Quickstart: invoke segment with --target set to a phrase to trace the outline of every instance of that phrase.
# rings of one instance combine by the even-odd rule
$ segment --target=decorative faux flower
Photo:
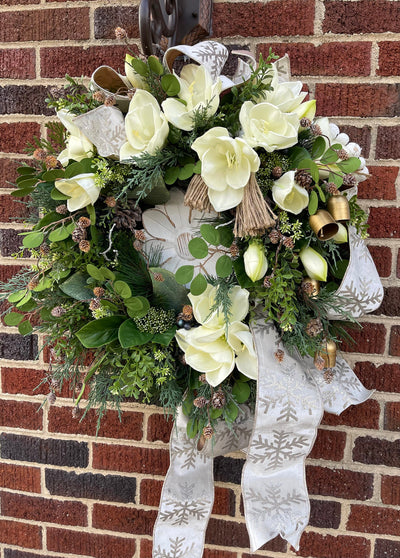
[[[69,160],[71,159],[78,162],[85,158],[92,156],[94,151],[94,146],[73,122],[76,116],[72,113],[64,109],[57,112],[58,118],[70,134],[66,142],[66,148],[61,152],[57,158],[63,166],[67,166]]]
[[[125,119],[125,128],[128,141],[121,147],[120,154],[120,159],[125,160],[140,155],[145,152],[153,154],[159,149],[163,148],[166,142],[169,131],[168,123],[155,98],[149,92],[139,88],[135,93],[130,103],[128,112]]]
[[[213,386],[217,386],[231,373],[235,366],[244,374],[253,379],[257,379],[257,359],[251,333],[247,325],[242,322],[249,310],[248,291],[237,286],[232,287],[229,294],[232,304],[229,324],[225,324],[222,307],[209,314],[215,300],[216,288],[209,285],[202,295],[196,296],[189,294],[189,298],[192,304],[194,317],[201,325],[188,330],[179,329],[176,334],[177,343],[185,353],[185,360],[193,369],[206,374],[207,382]]]
[[[62,193],[68,196],[67,205],[68,210],[72,212],[85,207],[90,204],[94,204],[97,200],[101,190],[96,186],[94,173],[86,173],[84,174],[77,175],[69,179],[59,179],[55,181],[55,187]]]
[[[268,152],[272,152],[278,149],[284,149],[297,144],[299,124],[299,117],[294,113],[285,113],[271,103],[265,102],[254,104],[250,100],[242,104],[239,117],[243,132],[242,136],[251,147],[262,147]]]
[[[284,82],[280,80],[277,64],[273,62],[272,67],[273,76],[270,82],[271,89],[263,92],[262,96],[262,100],[271,104],[272,104],[278,108],[283,112],[291,112],[299,106],[303,101],[307,94],[307,92],[302,92],[303,83],[299,81]]]
[[[278,180],[275,181],[272,190],[272,196],[275,202],[281,209],[297,215],[307,207],[309,202],[309,196],[306,190],[295,182],[295,171],[289,171],[281,176]]]
[[[156,206],[143,212],[142,218],[146,239],[143,251],[148,252],[152,249],[162,249],[162,260],[160,266],[174,273],[181,265],[194,265],[195,273],[204,272],[215,275],[215,264],[218,258],[224,253],[214,246],[209,246],[209,253],[204,259],[197,259],[192,256],[188,248],[189,241],[193,238],[197,237],[200,223],[211,218],[215,215],[192,210],[184,205],[184,192],[173,187],[170,191],[170,200],[165,204]]]
[[[299,256],[308,276],[313,279],[321,281],[326,281],[328,268],[326,260],[316,251],[310,247],[305,247],[300,251]]]
[[[338,222],[337,224],[339,228],[338,231],[332,238],[333,241],[338,244],[346,243],[348,240],[348,234],[347,229],[342,223]]]
[[[208,187],[208,195],[215,210],[219,212],[236,207],[242,201],[244,188],[249,180],[251,172],[257,172],[260,163],[257,153],[243,140],[239,138],[231,138],[227,129],[222,127],[215,127],[208,131],[193,142],[192,148],[198,155],[202,164],[201,176]]]
[[[132,65],[132,60],[135,58],[129,54],[126,54],[125,59],[125,74],[127,78],[133,87],[133,88],[138,89],[148,90],[149,88],[144,80],[134,69]]]
[[[178,96],[183,102],[174,98],[168,98],[162,104],[163,110],[169,122],[180,129],[188,131],[192,130],[194,126],[194,113],[202,109],[206,109],[208,117],[212,116],[217,111],[219,104],[219,95],[221,91],[222,85],[220,80],[213,82],[211,75],[204,66],[197,66],[193,64],[189,64],[184,66],[178,79],[180,84],[180,91]]]
[[[251,241],[248,247],[243,256],[244,261],[245,271],[248,277],[254,282],[260,280],[265,274],[268,268],[268,262],[265,253],[265,249],[262,243],[255,241]]]

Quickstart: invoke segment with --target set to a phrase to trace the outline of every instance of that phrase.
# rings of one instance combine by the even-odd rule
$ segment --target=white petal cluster
[[[95,179],[96,175],[93,173],[87,173],[83,174],[77,175],[69,179],[59,179],[55,181],[55,187],[62,193],[68,196],[67,205],[68,210],[72,212],[85,207],[90,204],[94,204],[97,200],[99,196],[100,190],[98,186],[96,186]]]
[[[65,109],[63,109],[57,112],[58,118],[70,134],[66,143],[66,148],[59,154],[58,159],[64,167],[67,165],[69,160],[71,159],[78,162],[85,158],[93,155],[94,149],[93,145],[74,123],[75,115]]]
[[[306,190],[297,184],[295,180],[295,171],[290,171],[283,174],[279,179],[275,181],[272,190],[272,196],[275,202],[281,209],[297,215],[307,207],[309,202],[309,196]]]

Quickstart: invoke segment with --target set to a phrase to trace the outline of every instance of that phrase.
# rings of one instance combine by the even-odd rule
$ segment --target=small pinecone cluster
[[[54,317],[60,317],[66,313],[66,311],[63,307],[59,306],[55,306],[51,311],[51,315]]]
[[[101,302],[100,298],[92,298],[89,305],[89,309],[92,311],[98,310],[101,306]]]
[[[269,234],[269,238],[272,244],[278,244],[280,241],[282,237],[282,234],[277,229],[273,229]]]
[[[315,337],[319,335],[323,330],[322,321],[318,318],[314,318],[309,321],[306,327],[306,334],[310,336],[311,337]]]
[[[203,428],[203,435],[206,440],[207,440],[211,439],[214,433],[214,431],[211,425],[209,423],[207,426]]]
[[[326,188],[329,194],[334,195],[338,195],[339,193],[339,191],[335,183],[331,182],[328,182],[326,186]]]
[[[135,206],[136,202],[133,200],[128,200],[126,207],[122,207],[119,204],[115,205],[113,222],[115,223],[117,229],[127,229],[134,233],[136,225],[141,219],[142,212],[141,212],[140,208]]]
[[[32,290],[36,288],[38,286],[39,282],[39,278],[37,277],[33,277],[29,282],[27,286],[28,290]]]
[[[303,280],[302,284],[301,285],[301,289],[305,295],[311,296],[314,292],[315,287],[311,281]]]
[[[295,180],[299,185],[307,190],[313,189],[312,188],[312,184],[313,180],[311,174],[305,170],[303,169],[298,169],[295,173]]]
[[[157,333],[163,333],[168,330],[172,328],[175,324],[175,314],[173,310],[165,310],[159,307],[151,307],[147,314],[144,317],[135,319],[135,322],[140,332],[156,334]]]
[[[351,174],[346,174],[343,179],[343,185],[347,187],[353,187],[357,185],[357,180],[355,176]]]
[[[284,237],[283,242],[282,242],[284,246],[288,249],[292,250],[293,249],[295,244],[292,238],[290,237]]]
[[[71,235],[73,241],[78,243],[80,250],[84,252],[89,252],[91,247],[90,243],[87,239],[87,233],[86,229],[90,226],[91,222],[89,218],[81,216],[79,219],[74,230]]]
[[[194,406],[198,408],[203,408],[207,406],[209,402],[209,401],[206,397],[200,396],[196,398],[195,398],[193,402]]]
[[[223,391],[221,390],[217,390],[219,391],[214,392],[211,401],[212,406],[217,409],[223,408],[226,404],[226,397]]]

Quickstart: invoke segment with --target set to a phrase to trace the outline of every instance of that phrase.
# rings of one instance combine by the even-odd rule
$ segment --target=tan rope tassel
[[[190,182],[184,198],[184,205],[196,210],[200,211],[211,212],[213,208],[209,199],[208,194],[208,188],[201,176],[196,174],[193,177]]]
[[[277,217],[272,211],[268,204],[265,200],[259,187],[254,173],[252,173],[248,182],[244,189],[244,195],[242,201],[236,209],[236,216],[234,230],[235,237],[256,236],[263,234],[265,230],[274,226]]]

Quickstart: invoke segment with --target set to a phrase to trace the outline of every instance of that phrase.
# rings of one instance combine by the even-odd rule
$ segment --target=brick
[[[381,246],[373,246],[369,245],[368,248],[370,252],[378,271],[380,278],[389,277],[391,273],[392,259],[392,252],[389,247]]]
[[[358,185],[358,197],[361,199],[373,199],[396,200],[396,181],[399,171],[398,167],[374,167],[368,166],[370,177]]]
[[[145,479],[141,481],[140,488],[140,503],[144,505],[158,507],[161,495],[163,485],[163,481],[152,479]]]
[[[23,218],[29,216],[29,208],[20,201],[26,201],[26,198],[17,199],[12,197],[8,195],[0,195],[0,212],[1,218],[3,222],[13,221],[18,217]]]
[[[400,476],[387,476],[383,475],[381,479],[381,497],[382,503],[390,505],[400,505]]]
[[[34,49],[4,49],[0,51],[0,78],[7,79],[35,79],[35,53]]]
[[[331,413],[325,413],[321,424],[329,426],[341,426],[343,425],[358,428],[379,429],[379,425],[380,407],[378,402],[374,400],[369,400],[360,405],[352,405],[338,416]]]
[[[280,35],[288,36],[295,35],[312,35],[314,18],[314,0],[277,0],[266,3],[261,2],[247,3],[222,3],[214,4],[213,11],[213,37],[241,36],[250,37],[260,37]],[[293,13],[296,13],[296,18],[293,18]]]
[[[390,441],[366,436],[357,438],[355,441],[353,452],[353,461],[374,465],[385,465],[391,467],[400,467],[400,440]]]
[[[22,266],[6,265],[2,265],[4,266],[0,266],[0,281],[2,282],[6,282],[16,274],[20,272],[23,269]]]
[[[30,430],[42,430],[43,411],[39,410],[40,406],[38,403],[34,403],[6,400],[0,400],[0,426],[29,429]]]
[[[142,430],[143,414],[139,412],[135,412],[125,411],[122,415],[120,420],[117,411],[109,410],[101,422],[101,426],[97,435],[101,437],[122,438],[133,440],[141,440],[143,434]],[[71,407],[56,407],[52,406],[49,411],[49,431],[52,432],[66,433],[96,436],[97,423],[98,417],[94,409],[90,410],[82,421],[71,421]]]
[[[5,548],[4,551],[4,558],[38,558],[38,554],[31,553],[9,548]],[[41,552],[40,557],[41,558],[53,558],[48,555],[43,555]]]
[[[400,402],[387,402],[385,405],[384,424],[384,429],[392,431],[400,431]]]
[[[354,126],[348,125],[340,125],[340,131],[346,133],[349,137],[351,142],[354,142],[360,145],[362,149],[362,157],[368,158],[370,153],[371,141],[371,126],[365,125],[361,127]]]
[[[140,545],[140,558],[152,558],[152,540],[142,539],[141,538]]]
[[[4,463],[0,463],[0,487],[16,490],[19,490],[27,492],[40,493],[41,489],[41,478],[40,469],[35,467],[19,466],[19,465]]]
[[[354,352],[370,354],[383,354],[385,349],[385,341],[386,329],[383,324],[369,323],[362,323],[362,329],[349,328],[348,332],[353,340],[353,342],[349,342],[343,341],[339,349],[346,352]]]
[[[243,548],[249,548],[249,540],[245,523],[240,523],[223,519],[211,518],[207,528],[205,542],[208,544],[213,544],[219,546],[225,546]],[[277,537],[263,546],[260,550],[268,550],[278,552],[284,552],[287,546],[285,541],[284,541],[279,537]]]
[[[373,558],[397,558],[400,554],[400,542],[391,540],[381,539],[376,539],[375,543],[375,547],[374,554]]]
[[[341,510],[341,503],[334,501],[330,501],[312,500],[311,498],[310,503],[311,508],[310,513],[309,525],[314,527],[323,528],[338,529],[340,524]]]
[[[396,277],[399,278],[400,278],[400,249],[399,249],[397,257],[397,262]]]
[[[40,2],[40,0],[2,0],[2,4],[5,5],[22,5],[35,4],[39,4]]]
[[[40,52],[41,58],[41,77],[64,77],[66,73],[72,76],[91,76],[94,70],[101,65],[109,65],[124,75],[124,61],[127,50],[126,46],[113,46],[72,47],[42,48]],[[134,52],[138,53],[138,49],[134,46],[131,46]]]
[[[46,522],[68,525],[72,525],[87,526],[87,507],[83,504],[79,502],[63,501],[58,501],[45,498],[34,497],[20,494],[2,492],[1,497],[1,503],[2,515],[31,521]]]
[[[17,168],[24,162],[29,162],[29,159],[15,159],[5,158],[0,160],[0,188],[13,188],[12,184],[10,182],[14,183],[17,176]]]
[[[369,558],[370,554],[370,541],[360,537],[338,535],[340,536],[324,535],[310,531],[303,533],[300,542],[300,550],[296,554],[300,556],[309,557],[317,556],[321,558],[353,558]]]
[[[329,430],[320,430],[318,432],[317,437],[309,457],[315,459],[322,459],[334,461],[339,461],[343,459],[344,449],[346,442],[346,435],[344,432]]]
[[[11,85],[0,87],[0,114],[11,114],[16,113],[20,114],[45,115],[54,115],[54,110],[46,105],[45,99],[48,95],[48,88],[44,86]]]
[[[61,553],[82,555],[89,556],[96,558],[108,558],[116,556],[119,558],[132,558],[136,550],[136,544],[134,539],[118,537],[108,535],[89,533],[82,531],[72,531],[64,529],[47,528],[47,546],[48,550]]]
[[[166,473],[169,465],[169,452],[166,450],[114,445],[94,444],[93,449],[93,467],[99,469],[113,470],[133,473],[137,472],[151,474],[158,474],[162,475]]]
[[[377,71],[378,75],[385,76],[400,75],[400,42],[392,41],[379,41],[379,67]]]
[[[36,335],[31,335],[24,337],[18,334],[10,334],[0,333],[0,358],[16,360],[36,360],[38,352],[37,337]]]
[[[3,519],[0,519],[0,543],[15,545],[22,547],[36,549],[42,549],[42,531],[41,527]]]
[[[235,459],[227,457],[218,457],[214,459],[214,477],[215,481],[219,481],[228,483],[241,484],[241,479],[242,471],[244,463],[244,459]]]
[[[171,417],[167,417],[163,414],[151,414],[148,420],[147,439],[152,442],[157,441],[161,441],[167,443],[169,442],[170,437],[173,426],[173,421]]]
[[[307,466],[306,471],[307,477],[307,486],[310,494],[346,499],[366,500],[371,498],[373,493],[373,486],[374,478],[372,474],[367,473],[363,473],[347,470],[313,466]]]
[[[140,509],[130,508],[99,504],[94,504],[92,516],[92,524],[94,528],[105,530],[145,535],[152,535],[154,524],[157,514],[157,510],[151,510],[147,511]]]
[[[237,558],[237,554],[232,552],[210,549],[205,549],[204,551],[203,558]],[[242,558],[245,558],[246,554],[245,556],[243,553]]]
[[[269,48],[272,47],[273,52],[281,57],[286,53],[289,55],[291,64],[291,72],[293,76],[368,76],[370,72],[371,43],[367,42],[353,42],[349,43],[331,42],[318,45],[314,45],[310,43],[294,43],[290,44],[284,43],[262,44],[257,46],[257,52],[260,51],[265,58],[268,56]]]
[[[47,9],[43,7],[42,9],[33,11],[27,10],[20,11],[16,10],[2,13],[2,25],[0,29],[0,42],[31,42],[51,40],[61,41],[64,40],[82,40],[90,38],[89,15],[89,8],[79,8]]]
[[[375,364],[368,362],[357,362],[354,369],[359,378],[367,389],[375,389],[378,391],[385,392],[400,393],[400,364],[385,364],[377,366]]]
[[[390,335],[389,348],[389,354],[393,356],[400,356],[400,326],[392,326]]]
[[[71,497],[128,503],[134,503],[136,492],[136,478],[109,475],[105,475],[89,473],[77,474],[74,472],[56,469],[46,469],[45,474],[45,479],[46,487],[50,494],[55,495]]]
[[[26,368],[15,368],[1,367],[1,388],[3,393],[14,394],[37,395],[46,395],[49,391],[48,385],[44,384],[38,387],[41,381],[46,374],[45,370],[37,370]]]
[[[377,33],[389,31],[396,32],[400,32],[400,6],[395,2],[384,0],[376,0],[372,3],[368,0],[362,0],[357,2],[338,0],[331,0],[325,3],[325,16],[323,24],[323,31],[326,32],[351,34],[366,33]]]
[[[400,536],[400,510],[372,506],[358,505],[351,505],[350,514],[347,523],[347,529],[349,530],[367,533],[374,533],[394,535]]]
[[[32,142],[34,137],[40,135],[40,129],[39,124],[32,122],[18,122],[14,123],[0,123],[0,151],[8,153],[23,153],[28,142]]]
[[[400,126],[378,126],[376,146],[376,159],[396,159],[400,158]]]
[[[119,26],[125,29],[129,38],[135,38],[139,37],[138,8],[137,6],[131,6],[121,7],[116,6],[114,7],[101,7],[96,9],[94,15],[94,20],[95,38],[106,39],[115,39],[115,28]]]
[[[400,105],[400,84],[371,84],[321,83],[316,84],[315,97],[318,101],[317,106],[318,115],[323,116],[346,116],[373,117],[381,116],[390,117],[395,116],[399,113]]]
[[[400,316],[400,287],[388,287],[384,289],[384,297],[381,305],[378,309],[374,311],[374,314],[381,315],[390,316],[395,317]]]
[[[46,439],[3,433],[0,436],[0,456],[4,459],[10,459],[14,461],[25,461],[78,468],[79,467],[87,467],[88,463],[88,447],[85,442],[81,442],[65,440]]]
[[[22,237],[18,234],[22,231],[10,229],[0,229],[0,252],[3,257],[11,257],[18,252],[21,246],[22,242]],[[27,258],[30,257],[30,251],[26,249],[23,252],[23,257]]]

